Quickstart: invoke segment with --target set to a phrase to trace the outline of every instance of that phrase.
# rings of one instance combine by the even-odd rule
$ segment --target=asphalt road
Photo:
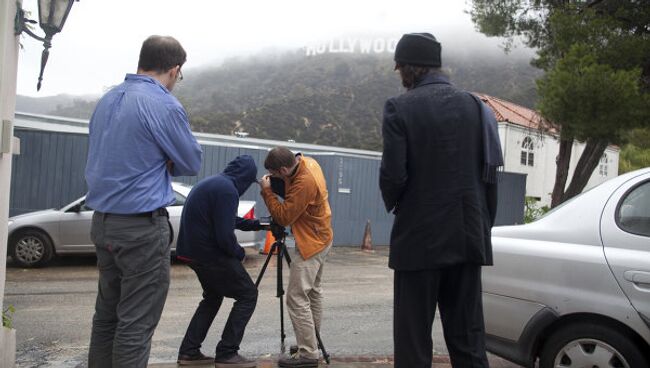
[[[57,259],[51,266],[40,269],[23,269],[8,265],[4,304],[17,308],[12,322],[17,331],[17,367],[84,367],[85,363],[97,288],[97,271],[94,257],[69,257]],[[336,248],[330,253],[323,277],[325,297],[322,336],[325,346],[331,355],[341,357],[385,357],[392,354],[392,273],[387,267],[387,248],[380,248],[370,254],[354,248]],[[172,278],[168,296],[161,320],[153,338],[150,363],[172,362],[176,360],[177,350],[193,312],[201,297],[201,288],[193,272],[183,264],[173,263]],[[273,259],[262,281],[257,307],[246,331],[241,353],[252,357],[271,358],[279,352],[280,340],[279,300],[276,296],[276,267]],[[226,299],[204,344],[204,353],[212,353],[233,302]],[[245,265],[252,277],[256,278],[265,259],[263,255],[249,254]],[[434,353],[446,355],[440,321],[436,318],[434,325]],[[287,346],[295,341],[289,318],[285,315],[285,327],[287,335]],[[501,367],[518,367],[498,360],[493,359]],[[285,267],[285,288],[288,273]]]

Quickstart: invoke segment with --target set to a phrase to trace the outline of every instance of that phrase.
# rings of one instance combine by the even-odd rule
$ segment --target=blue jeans
[[[96,247],[99,275],[98,292],[93,320],[88,362],[90,368],[126,367],[130,368],[147,367],[152,336],[161,316],[168,290],[170,279],[170,226],[167,216],[161,213],[156,213],[146,217],[120,216],[96,212],[93,217],[91,232],[91,238]]]

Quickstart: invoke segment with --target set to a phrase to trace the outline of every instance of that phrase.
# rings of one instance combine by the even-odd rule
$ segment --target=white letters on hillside
[[[389,39],[380,38],[370,39],[345,38],[347,39],[330,40],[329,42],[305,47],[306,56],[313,56],[328,53],[362,53],[366,54],[371,53],[394,53],[398,39],[395,38]]]

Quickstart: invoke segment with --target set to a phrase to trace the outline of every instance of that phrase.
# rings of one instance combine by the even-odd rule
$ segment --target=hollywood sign
[[[384,39],[380,38],[372,39],[358,39],[346,38],[348,39],[333,40],[327,43],[323,43],[318,45],[305,47],[306,56],[313,56],[328,53],[363,53],[367,54],[372,53],[394,53],[398,40],[399,39]]]

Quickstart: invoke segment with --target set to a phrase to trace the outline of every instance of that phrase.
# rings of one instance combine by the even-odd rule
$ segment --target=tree
[[[639,69],[629,70],[615,70],[609,65],[599,64],[590,50],[585,45],[575,44],[553,69],[538,81],[538,90],[542,98],[539,105],[540,113],[549,120],[562,122],[560,129],[560,152],[557,162],[556,181],[552,198],[552,205],[556,205],[582,192],[604,152],[610,142],[621,142],[626,131],[643,123],[641,112],[644,108],[644,96],[640,90],[639,80],[641,73]],[[585,142],[585,148],[579,160],[570,184],[566,186],[572,148],[574,140]]]
[[[650,98],[650,3],[646,0],[593,0],[589,1],[515,0],[490,1],[486,0],[474,0],[470,14],[479,31],[489,36],[507,37],[506,49],[513,46],[515,39],[521,39],[525,45],[538,50],[533,65],[545,71],[545,75],[538,81],[539,109],[547,124],[541,128],[559,131],[560,150],[557,159],[556,179],[552,197],[552,207],[582,192],[609,143],[621,144],[625,143],[625,131],[648,124]],[[567,187],[568,172],[573,144],[577,140],[587,144]]]
[[[535,221],[547,213],[551,209],[547,206],[539,207],[537,198],[527,196],[525,198],[524,221],[524,223],[530,223]]]
[[[621,148],[620,157],[619,172],[620,174],[646,167],[650,167],[650,128],[644,129],[635,129],[626,133],[627,139],[627,143]]]

